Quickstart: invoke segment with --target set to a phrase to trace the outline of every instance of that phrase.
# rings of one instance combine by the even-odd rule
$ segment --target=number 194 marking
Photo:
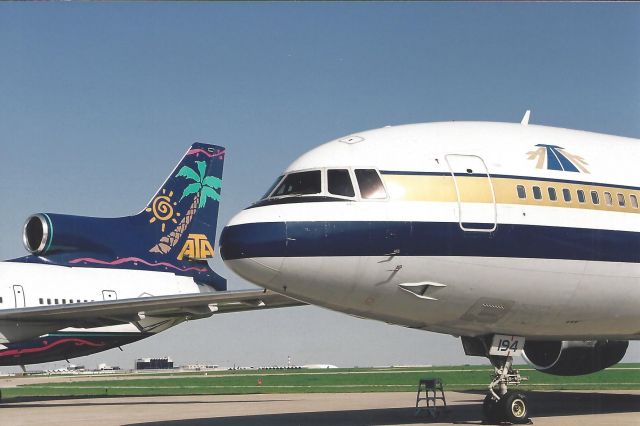
[[[491,347],[489,351],[490,355],[501,356],[516,356],[521,354],[526,338],[518,336],[494,335]]]

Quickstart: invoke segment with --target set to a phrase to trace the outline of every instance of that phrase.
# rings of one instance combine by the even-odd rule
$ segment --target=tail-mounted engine
[[[23,242],[26,249],[34,255],[43,255],[62,252],[84,251],[99,252],[110,252],[104,243],[112,238],[105,238],[104,232],[107,224],[113,225],[114,219],[108,219],[76,216],[38,213],[29,217],[25,223],[23,231]],[[110,227],[110,233],[118,232],[120,227]]]

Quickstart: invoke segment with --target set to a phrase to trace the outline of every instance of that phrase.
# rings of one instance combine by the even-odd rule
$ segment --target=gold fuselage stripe
[[[456,174],[455,179],[450,175],[419,175],[384,173],[382,176],[392,200],[410,201],[457,202],[460,193],[460,202],[492,203],[494,195],[497,204],[509,204],[535,206],[541,206],[635,213],[640,213],[637,202],[640,195],[640,190],[636,190],[608,185],[569,183],[562,181],[543,181],[521,177],[490,177],[491,184],[486,176],[468,176]],[[519,198],[517,191],[518,184],[525,188],[526,198]],[[540,188],[542,199],[534,199],[533,187]],[[563,189],[569,189],[571,196],[571,201],[564,201]],[[597,191],[599,204],[593,204],[591,191]],[[548,188],[555,188],[556,200],[551,201]],[[585,202],[578,202],[578,190],[584,191]],[[620,206],[618,200],[618,193],[624,196],[625,206]],[[607,204],[605,193],[611,194],[611,205]],[[632,203],[632,196],[635,196],[636,203]]]

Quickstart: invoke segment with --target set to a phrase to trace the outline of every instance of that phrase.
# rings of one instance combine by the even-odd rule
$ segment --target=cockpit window
[[[272,197],[299,195],[317,194],[321,192],[321,170],[314,170],[312,171],[298,172],[287,175],[272,195]]]
[[[271,193],[280,182],[282,180],[283,176],[284,175],[280,175],[275,181],[269,188],[266,192],[261,199],[265,199],[268,198]]]
[[[356,178],[360,189],[361,197],[364,199],[384,199],[387,195],[381,180],[376,170],[372,169],[356,169],[355,172]]]
[[[330,194],[349,197],[354,197],[355,193],[348,169],[327,169],[328,187],[328,191]]]

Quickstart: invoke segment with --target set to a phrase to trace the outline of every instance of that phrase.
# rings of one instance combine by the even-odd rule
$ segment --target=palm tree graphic
[[[172,232],[161,238],[159,243],[153,246],[149,251],[153,253],[159,253],[166,254],[176,245],[191,222],[198,209],[205,207],[208,199],[219,201],[220,195],[217,190],[221,188],[222,181],[218,177],[206,175],[206,162],[202,161],[196,161],[197,171],[187,166],[183,166],[176,175],[176,177],[182,177],[194,182],[186,186],[180,199],[181,200],[193,194],[193,200],[187,212]]]

